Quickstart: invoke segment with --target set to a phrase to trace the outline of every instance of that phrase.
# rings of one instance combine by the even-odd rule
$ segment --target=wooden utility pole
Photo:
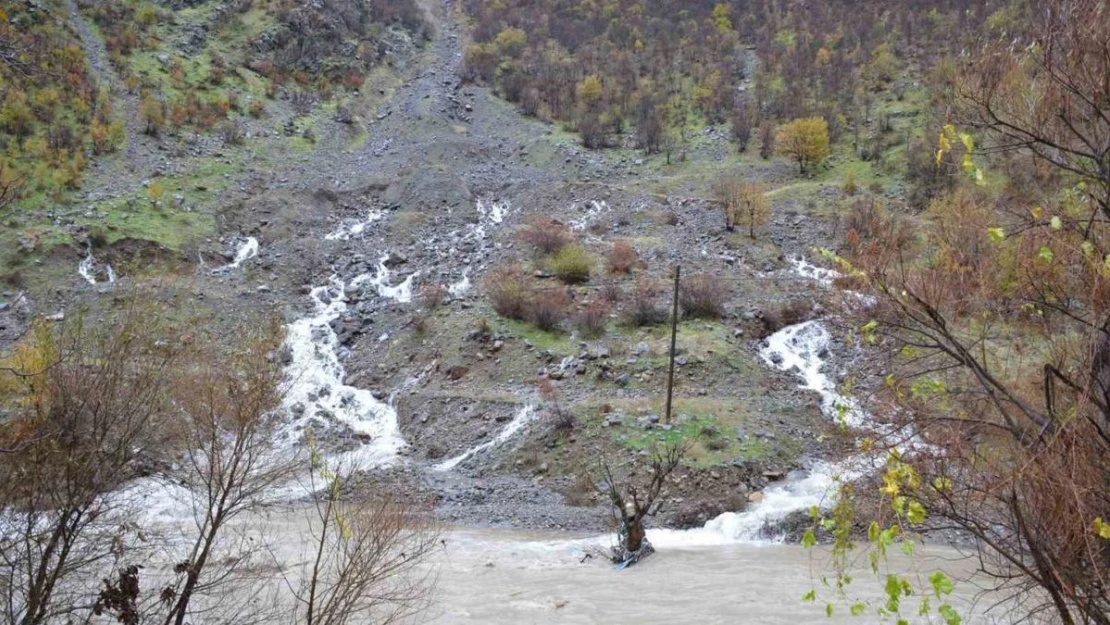
[[[671,329],[670,358],[664,423],[670,423],[672,414],[672,402],[674,377],[678,311],[680,272],[680,265],[675,265]]]

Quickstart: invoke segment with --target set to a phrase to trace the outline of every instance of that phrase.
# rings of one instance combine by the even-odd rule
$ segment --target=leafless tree
[[[312,492],[312,505],[309,510],[310,552],[297,571],[297,583],[287,577],[295,598],[294,622],[306,625],[341,625],[371,622],[377,624],[397,623],[426,609],[435,575],[426,562],[440,544],[438,527],[417,506],[384,496],[356,501],[348,492],[351,481],[358,473],[350,466],[332,470],[317,458],[309,485]]]
[[[646,471],[640,472],[634,465],[622,483],[616,479],[608,462],[603,459],[599,461],[600,470],[605,479],[613,512],[620,522],[619,546],[614,550],[612,558],[615,562],[623,562],[641,551],[645,544],[644,518],[660,513],[664,505],[666,481],[673,471],[678,467],[689,448],[689,443],[674,443],[653,450]]]
[[[1,446],[12,451],[0,455],[0,608],[6,622],[28,625],[50,622],[90,608],[92,595],[81,583],[118,558],[134,529],[130,516],[133,502],[120,487],[145,472],[144,461],[160,453],[166,443],[163,427],[169,410],[170,372],[186,349],[181,341],[135,306],[121,311],[117,321],[86,325],[83,316],[55,325],[40,323],[10,356],[14,369],[26,375],[0,374],[0,398],[12,413],[0,426]]]

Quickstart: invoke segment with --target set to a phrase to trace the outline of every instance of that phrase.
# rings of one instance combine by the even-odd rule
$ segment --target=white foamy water
[[[235,255],[231,262],[217,268],[212,271],[217,272],[229,271],[239,267],[248,260],[257,256],[259,252],[260,246],[258,240],[254,237],[240,238]]]
[[[372,210],[363,219],[354,223],[344,224],[325,236],[325,240],[347,240],[360,235],[370,226],[383,218],[383,213],[379,210]]]
[[[595,219],[602,214],[612,211],[606,201],[601,201],[593,200],[588,203],[586,210],[583,216],[578,219],[569,221],[568,224],[572,231],[585,231]]]
[[[837,271],[815,265],[807,261],[804,257],[798,256],[790,259],[794,273],[801,276],[815,281],[822,286],[828,288],[833,286],[834,280],[841,276]]]
[[[414,272],[397,285],[391,285],[391,272],[385,264],[390,255],[386,254],[379,259],[375,275],[363,274],[351,279],[350,287],[358,287],[365,283],[371,285],[381,297],[394,300],[400,303],[407,303],[412,301],[413,291],[413,281],[420,272]]]
[[[78,264],[78,273],[88,283],[95,286],[99,281],[97,277],[97,268],[99,264],[92,254],[92,247],[88,244],[85,258]],[[106,282],[110,284],[114,284],[116,280],[116,275],[113,268],[110,264],[105,264],[105,270]]]
[[[371,392],[344,384],[345,370],[338,357],[339,339],[330,324],[348,311],[345,295],[347,286],[337,277],[333,277],[330,284],[314,288],[311,293],[315,309],[311,316],[295,321],[287,326],[285,342],[291,353],[291,362],[286,368],[287,389],[283,405],[292,417],[283,434],[289,444],[298,444],[304,427],[313,422],[328,427],[338,424],[357,436],[359,445],[349,458],[358,461],[365,467],[385,465],[394,462],[404,443],[399,427],[395,408],[375,398]]]
[[[472,285],[468,271],[466,271],[459,280],[453,283],[448,286],[448,291],[451,296],[457,298],[466,294],[470,289]]]
[[[512,438],[526,426],[535,419],[536,413],[535,406],[530,404],[521,408],[511,421],[503,427],[494,438],[444,462],[434,465],[433,469],[437,471],[446,471],[454,469],[463,462],[494,447],[500,446]]]

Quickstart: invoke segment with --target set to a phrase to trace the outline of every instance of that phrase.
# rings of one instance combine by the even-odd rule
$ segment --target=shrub
[[[636,283],[623,311],[624,320],[629,325],[640,327],[660,324],[668,319],[668,312],[661,302],[661,291],[655,283],[644,278]]]
[[[501,265],[491,271],[484,282],[484,290],[497,314],[504,317],[522,320],[526,318],[526,305],[532,297],[532,289],[528,277],[518,264]]]
[[[418,295],[418,303],[421,308],[427,311],[433,311],[439,308],[445,301],[448,293],[446,288],[441,285],[428,285],[422,288]]]
[[[248,107],[248,114],[252,117],[256,119],[261,118],[265,113],[265,107],[263,103],[259,100],[253,100]]]
[[[589,252],[583,246],[577,244],[566,246],[548,261],[548,269],[563,282],[569,284],[581,283],[589,280],[594,261]]]
[[[632,245],[625,241],[616,241],[608,256],[608,265],[611,273],[619,273],[628,274],[639,262],[639,257]]]
[[[571,242],[571,236],[568,228],[563,224],[552,219],[533,215],[519,231],[518,236],[521,241],[543,254],[548,255],[557,253]]]
[[[533,290],[528,296],[524,306],[526,320],[541,330],[552,332],[557,332],[567,315],[566,311],[569,299],[564,288],[544,288]]]
[[[767,335],[772,334],[785,327],[806,321],[812,310],[810,303],[804,300],[792,300],[783,303],[774,310],[765,311],[761,320]]]
[[[725,283],[716,277],[708,274],[698,274],[685,279],[681,284],[679,290],[679,302],[684,318],[719,319],[725,315],[725,305],[729,298],[730,294]]]
[[[574,327],[582,337],[596,338],[604,335],[611,310],[609,304],[604,301],[598,300],[587,303],[583,309],[577,313],[574,319]]]
[[[619,284],[613,282],[609,282],[602,285],[598,292],[601,299],[611,305],[615,305],[621,301],[623,297],[623,292]]]

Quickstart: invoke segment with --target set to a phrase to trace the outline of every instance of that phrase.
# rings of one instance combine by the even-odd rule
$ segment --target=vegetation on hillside
[[[31,193],[47,193],[56,196],[81,184],[83,171],[90,157],[115,150],[123,140],[123,124],[114,117],[110,101],[99,89],[89,70],[79,39],[69,26],[61,1],[52,0],[38,3],[0,2],[0,209]]]
[[[759,124],[817,115],[825,119],[834,142],[851,126],[857,134],[875,115],[876,92],[893,91],[901,98],[921,72],[946,54],[957,50],[981,28],[1007,29],[1018,18],[1004,1],[932,0],[923,3],[859,2],[799,2],[788,0],[666,2],[647,0],[612,0],[605,2],[550,0],[539,5],[521,0],[467,0],[463,5],[474,26],[461,71],[465,78],[492,84],[504,98],[519,105],[525,114],[569,122],[589,148],[623,144],[625,136],[647,153],[680,150],[696,127],[731,122],[733,136],[742,150]]]

